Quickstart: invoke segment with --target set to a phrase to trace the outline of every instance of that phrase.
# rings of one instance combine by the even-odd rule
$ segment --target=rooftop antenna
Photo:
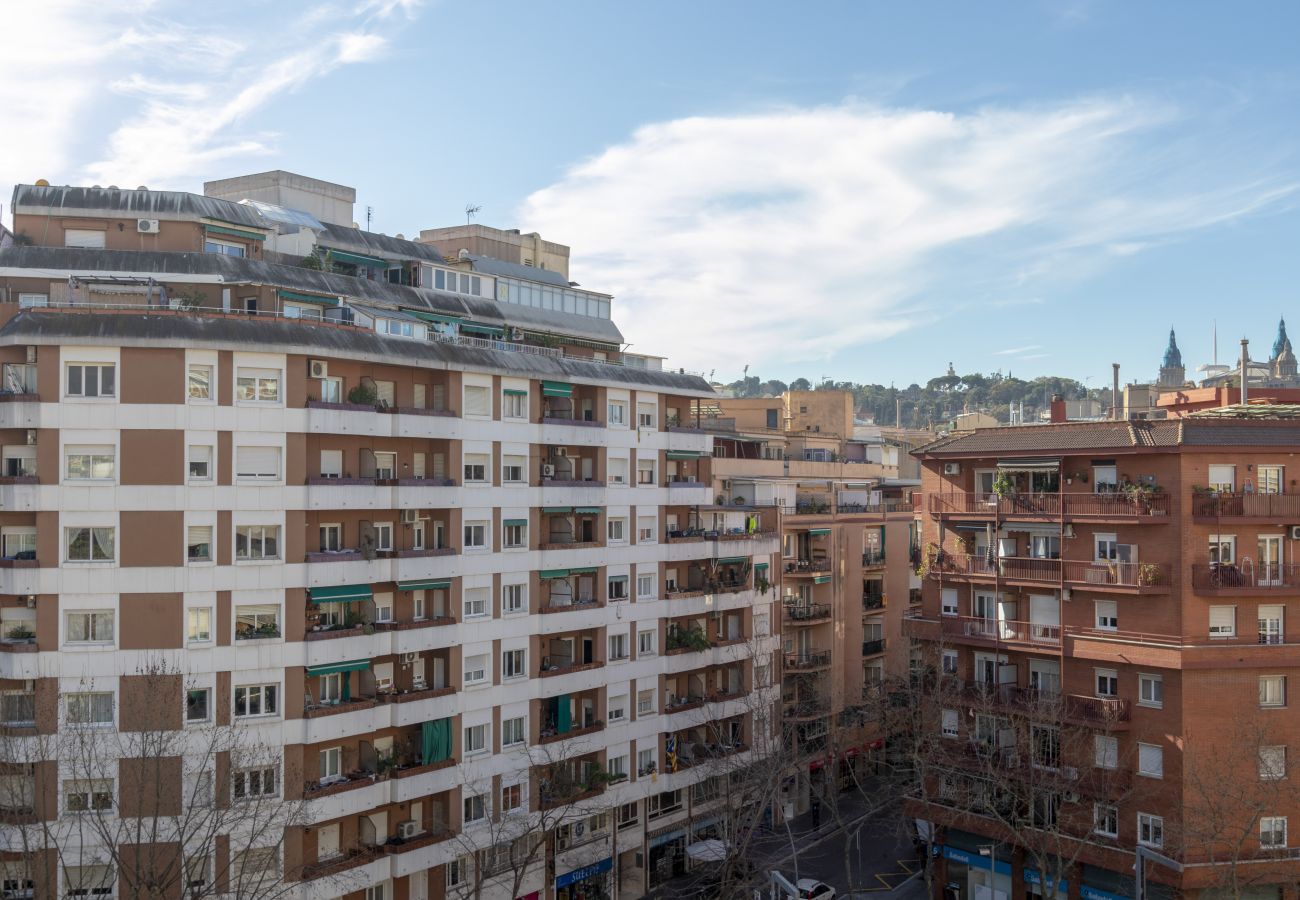
[[[1213,321],[1213,353],[1212,357],[1213,363],[1217,367],[1217,319]]]
[[[481,205],[477,205],[470,203],[465,206],[465,212],[467,219],[467,225],[472,224],[473,218],[481,209]]]
[[[371,224],[373,211],[373,207],[367,204],[366,209],[366,230],[369,232],[371,229]]]

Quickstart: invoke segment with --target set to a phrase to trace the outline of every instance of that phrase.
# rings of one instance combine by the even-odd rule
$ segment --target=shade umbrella
[[[699,862],[720,862],[726,860],[728,845],[726,841],[715,839],[710,839],[692,843],[686,847],[686,854],[691,860]]]

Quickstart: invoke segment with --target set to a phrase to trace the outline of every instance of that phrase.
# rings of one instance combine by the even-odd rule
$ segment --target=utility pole
[[[371,229],[371,224],[373,211],[373,207],[367,204],[366,209],[366,230],[368,233]]]

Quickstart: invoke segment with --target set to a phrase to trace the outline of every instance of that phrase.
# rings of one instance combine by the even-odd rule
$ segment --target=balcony
[[[1138,593],[1169,593],[1172,579],[1170,566],[1162,563],[1135,563],[1015,557],[991,557],[980,554],[968,554],[940,551],[932,555],[928,575],[934,579],[956,578],[963,579],[999,579],[1003,581],[1057,587],[1069,584],[1097,590],[1113,590]]]
[[[831,665],[832,657],[831,651],[810,649],[805,651],[788,653],[785,656],[785,670],[790,671],[813,671],[827,668]]]
[[[864,550],[862,557],[862,564],[864,569],[883,568],[886,564],[886,557],[884,549],[876,548]]]
[[[1194,492],[1192,496],[1192,515],[1194,519],[1205,521],[1227,518],[1235,520],[1255,519],[1262,523],[1272,523],[1300,521],[1300,494],[1253,493],[1224,493]]]
[[[829,574],[833,571],[831,561],[825,557],[801,559],[786,562],[784,568],[784,574],[794,576],[812,576]]]
[[[1300,589],[1300,565],[1288,564],[1255,564],[1249,561],[1227,564],[1204,563],[1192,565],[1192,586],[1196,593],[1208,595],[1270,595]]]
[[[885,596],[880,593],[868,592],[863,594],[863,611],[874,611],[883,609],[887,605]]]
[[[939,621],[940,632],[945,637],[978,644],[1020,644],[1034,647],[1059,648],[1061,643],[1061,629],[1059,625],[959,616],[942,616]],[[914,636],[925,638],[924,634],[909,632]],[[920,622],[928,622],[933,620],[914,620]]]
[[[813,604],[798,602],[782,604],[785,621],[801,625],[813,625],[832,620],[832,607],[828,604]]]
[[[582,662],[553,662],[550,657],[544,657],[539,672],[539,677],[544,678],[554,677],[568,674],[598,669],[604,667],[604,661]]]
[[[1064,560],[1062,564],[1063,578],[1067,584],[1080,585],[1093,590],[1114,590],[1135,591],[1139,593],[1168,593],[1171,588],[1171,569],[1167,564]]]
[[[864,641],[862,645],[862,655],[865,657],[878,655],[884,652],[886,647],[886,639],[877,639],[873,640]]]
[[[927,503],[930,514],[939,518],[950,516],[995,518],[999,520],[1081,520],[1141,522],[1169,520],[1170,497],[1161,493],[1115,491],[1095,493],[1086,492],[1017,494],[1005,497],[981,493],[927,493]]]
[[[1067,723],[1099,728],[1127,729],[1131,714],[1130,702],[1126,699],[1110,697],[1098,697],[1082,695],[1066,695],[1062,716]]]

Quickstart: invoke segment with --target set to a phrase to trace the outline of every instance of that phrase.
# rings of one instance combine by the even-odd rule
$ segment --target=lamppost
[[[988,857],[990,861],[990,888],[992,900],[997,900],[996,877],[997,873],[996,866],[996,855],[997,843],[990,843],[978,846],[978,853],[983,857]]]

